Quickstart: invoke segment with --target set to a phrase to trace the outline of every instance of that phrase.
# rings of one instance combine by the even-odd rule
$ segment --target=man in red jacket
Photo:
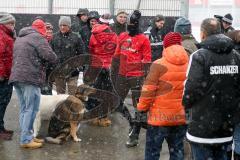
[[[14,132],[10,130],[6,130],[4,126],[4,117],[7,106],[8,105],[11,98],[12,92],[12,88],[13,88],[11,84],[8,84],[8,80],[10,75],[12,64],[13,51],[14,35],[15,18],[10,14],[8,13],[1,12],[0,15],[0,139],[9,140],[11,140],[13,133]]]
[[[92,34],[90,40],[89,47],[90,55],[91,55],[97,58],[92,58],[91,64],[90,66],[91,70],[91,74],[97,73],[99,70],[99,73],[96,79],[93,83],[94,88],[95,88],[107,91],[112,92],[112,84],[110,78],[110,67],[112,59],[112,57],[116,49],[117,37],[116,33],[114,33],[108,25],[104,24],[96,24],[92,30]],[[95,119],[92,124],[96,125],[106,127],[110,125],[111,123],[110,119],[104,115],[103,114],[103,118]]]
[[[124,100],[131,89],[132,95],[133,105],[135,109],[139,99],[141,87],[146,74],[145,70],[151,62],[151,51],[150,42],[146,36],[140,31],[139,26],[139,20],[142,14],[136,9],[131,15],[127,26],[128,32],[124,32],[120,34],[118,38],[118,42],[114,57],[113,56],[112,70],[113,84],[115,85],[115,89],[117,93],[121,99],[121,103],[117,110],[123,114],[129,121],[130,125],[129,139],[126,144],[127,147],[133,147],[138,145],[138,140],[141,127],[141,124],[139,120],[139,113],[136,111],[134,120],[132,120],[128,110],[123,104]],[[116,73],[116,76],[113,75]]]

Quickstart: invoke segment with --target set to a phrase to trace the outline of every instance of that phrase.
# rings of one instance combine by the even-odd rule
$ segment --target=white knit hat
[[[12,15],[6,12],[0,12],[0,24],[6,24],[11,23],[15,23],[16,20],[15,19]]]
[[[62,25],[66,25],[70,27],[71,27],[71,18],[68,16],[61,16],[59,20],[59,26]]]

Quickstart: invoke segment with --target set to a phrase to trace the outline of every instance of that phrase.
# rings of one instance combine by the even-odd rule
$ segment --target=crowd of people
[[[216,15],[212,18],[207,18],[202,21],[201,28],[201,42],[197,42],[192,33],[191,23],[186,17],[181,17],[176,20],[173,31],[166,33],[165,24],[165,16],[156,14],[147,30],[143,32],[140,25],[141,13],[138,9],[129,14],[123,10],[119,10],[114,19],[109,12],[101,15],[96,11],[90,11],[85,8],[80,8],[77,13],[78,21],[72,24],[70,16],[60,16],[57,33],[53,33],[53,25],[39,16],[33,21],[31,26],[22,28],[17,35],[14,29],[16,21],[12,14],[0,12],[0,139],[11,140],[14,132],[4,127],[4,117],[7,105],[9,104],[14,86],[19,102],[20,144],[22,148],[41,148],[44,141],[33,136],[33,123],[39,108],[41,94],[52,94],[52,84],[55,84],[57,94],[67,94],[74,95],[79,77],[79,72],[84,72],[83,82],[97,89],[108,91],[119,96],[120,102],[116,109],[129,123],[129,137],[126,143],[127,147],[137,147],[141,128],[146,128],[145,160],[158,160],[164,139],[168,142],[170,160],[183,160],[186,155],[195,160],[231,160],[233,155],[235,160],[240,159],[240,110],[239,106],[240,94],[240,32],[232,27],[233,18],[230,13],[223,16]],[[98,57],[98,59],[92,58],[87,66],[76,68],[67,78],[58,73],[49,81],[48,77],[54,69],[60,66],[70,58],[79,55],[86,55]],[[90,124],[106,127],[112,124],[107,112],[104,116],[94,119]],[[131,91],[132,103],[135,112],[133,117],[124,102],[130,90]],[[87,109],[94,107],[95,100],[89,100]],[[85,74],[90,69],[92,74],[98,73],[96,77]],[[235,147],[232,152],[233,142]]]

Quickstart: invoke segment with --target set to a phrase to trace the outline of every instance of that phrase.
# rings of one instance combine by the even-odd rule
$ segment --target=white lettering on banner
[[[234,65],[228,65],[224,66],[211,66],[210,69],[210,75],[226,74],[237,74],[239,73],[238,68],[238,66]]]

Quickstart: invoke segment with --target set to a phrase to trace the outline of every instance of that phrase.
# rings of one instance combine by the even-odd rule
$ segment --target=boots
[[[234,152],[234,160],[240,160],[240,155]]]
[[[126,147],[131,148],[129,147],[134,147],[138,145],[139,134],[140,132],[141,126],[140,126],[136,124],[135,124],[130,128],[129,133],[129,137],[127,142],[126,143]]]
[[[0,131],[0,139],[7,140],[11,140],[14,132],[12,130],[8,130],[4,129]]]
[[[97,118],[92,121],[91,124],[96,126],[107,127],[111,125],[111,120],[107,117],[103,118]]]
[[[21,144],[20,147],[23,148],[34,149],[41,148],[43,144],[42,143],[38,143],[33,140],[32,141],[26,144]]]

